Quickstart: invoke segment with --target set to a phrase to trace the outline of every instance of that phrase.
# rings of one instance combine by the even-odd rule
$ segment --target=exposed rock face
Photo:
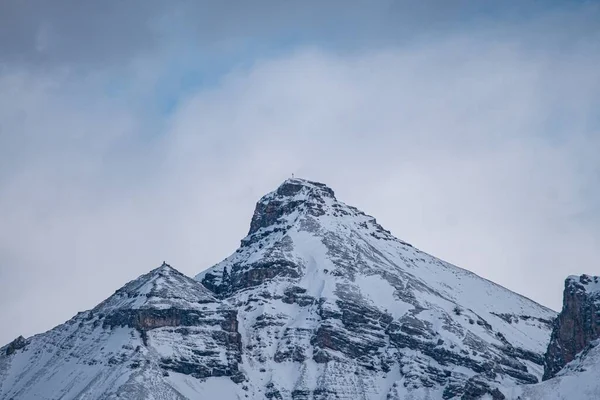
[[[196,277],[222,300],[239,308],[238,320],[246,361],[240,367],[248,378],[247,386],[250,398],[299,399],[452,398],[477,399],[487,395],[494,399],[504,399],[500,383],[535,383],[541,378],[544,352],[548,342],[553,312],[507,290],[433,257],[394,237],[371,217],[337,200],[332,190],[323,184],[292,178],[257,203],[249,233],[234,255]]]
[[[443,399],[448,399],[459,398],[462,400],[476,400],[487,396],[493,400],[505,400],[506,398],[502,392],[497,388],[492,388],[486,381],[471,378],[463,385],[448,385],[444,391],[443,395]]]
[[[13,341],[9,344],[7,346],[5,350],[5,353],[7,356],[13,354],[14,352],[23,348],[27,345],[27,342],[23,336],[19,336]]]
[[[565,284],[563,303],[563,309],[554,322],[551,338],[545,358],[545,365],[544,380],[554,377],[564,366],[570,362],[593,341],[600,338],[600,278],[596,276],[580,275],[582,276],[571,276],[566,279]]]
[[[323,206],[324,204],[324,198],[335,198],[333,190],[321,183],[298,180],[288,180],[283,184],[274,192],[266,196],[257,203],[248,235],[250,237],[260,229],[268,229],[278,224],[281,220],[302,208],[314,216],[319,216],[324,214]],[[306,196],[307,183],[311,185],[313,190],[311,191],[310,196]],[[252,241],[244,240],[243,244],[247,244]]]

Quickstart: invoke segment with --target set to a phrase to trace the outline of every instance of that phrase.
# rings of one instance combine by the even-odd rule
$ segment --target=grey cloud
[[[152,47],[157,41],[157,34],[152,25],[160,9],[154,1],[145,2],[148,6],[142,8],[142,2],[118,2],[114,1],[100,2],[84,2],[65,0],[55,2],[37,1],[25,2],[9,0],[0,4],[0,39],[1,61],[5,63],[44,65],[67,65],[76,62],[86,64],[104,64],[116,60],[126,59],[131,53],[145,50]]]
[[[313,43],[340,51],[375,48],[407,43],[419,36],[425,40],[439,38],[451,32],[476,28],[519,35],[521,39],[543,44],[549,42],[547,35],[551,35],[554,46],[559,42],[569,43],[573,36],[598,33],[598,5],[557,1],[540,2],[532,1],[472,1],[466,0],[438,1],[432,0],[417,2],[400,0],[303,2],[285,2],[265,0],[251,2],[239,1],[214,2],[208,1],[187,1],[172,3],[153,0],[86,2],[62,0],[52,2],[7,0],[0,4],[0,64],[47,68],[66,67],[86,70],[127,66],[138,58],[158,54],[162,57],[179,58],[181,49],[213,57],[223,53]],[[541,29],[535,29],[534,23],[542,23]],[[547,29],[550,24],[557,29]],[[526,32],[522,26],[530,26]]]

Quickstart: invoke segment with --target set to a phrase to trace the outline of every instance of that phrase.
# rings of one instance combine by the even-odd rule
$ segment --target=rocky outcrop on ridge
[[[545,358],[545,367],[544,380],[554,377],[564,366],[570,362],[593,341],[600,338],[600,278],[596,276],[582,275],[580,276],[571,276],[566,279],[563,300],[563,308],[554,322],[551,338]]]

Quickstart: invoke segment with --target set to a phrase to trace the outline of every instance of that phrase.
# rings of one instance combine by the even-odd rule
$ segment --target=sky
[[[561,309],[564,280],[569,274],[600,274],[600,67],[600,1],[338,1],[168,2],[149,0],[86,2],[63,0],[53,1],[0,1],[0,322],[0,344],[44,331],[99,303],[128,281],[166,261],[191,277],[233,253],[247,232],[256,201],[291,175],[323,182],[335,190],[338,199],[363,210],[398,237],[431,254],[472,271],[555,310]]]

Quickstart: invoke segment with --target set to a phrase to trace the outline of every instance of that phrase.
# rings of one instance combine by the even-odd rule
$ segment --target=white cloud
[[[119,103],[99,90],[96,84],[81,77],[2,74],[0,78],[0,109],[2,157],[0,179],[0,320],[13,321],[10,329],[0,333],[0,342],[46,329],[110,295],[120,285],[166,260],[191,276],[230,254],[248,229],[254,202],[292,173],[329,184],[341,199],[368,212],[399,237],[419,247],[557,309],[560,303],[562,279],[569,273],[593,273],[600,234],[598,220],[596,180],[600,163],[592,150],[599,148],[597,110],[600,78],[598,54],[575,49],[558,60],[507,39],[495,42],[455,35],[443,41],[343,55],[308,48],[276,59],[265,59],[248,68],[233,71],[218,86],[191,94],[166,121]]]

